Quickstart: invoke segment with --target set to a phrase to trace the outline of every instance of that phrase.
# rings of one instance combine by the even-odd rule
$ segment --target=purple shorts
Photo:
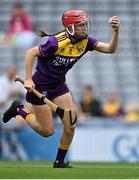
[[[49,100],[53,100],[55,98],[68,92],[69,92],[69,88],[67,86],[65,82],[65,78],[58,80],[52,80],[48,78],[49,79],[47,79],[40,74],[39,72],[35,72],[35,74],[33,76],[33,80],[35,84],[35,89],[39,91],[40,93],[44,93]],[[31,92],[27,92],[26,97],[27,102],[31,103],[32,104],[38,105],[42,105],[46,103],[41,99],[39,98]]]

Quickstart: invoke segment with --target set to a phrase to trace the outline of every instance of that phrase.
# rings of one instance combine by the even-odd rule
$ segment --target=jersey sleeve
[[[94,50],[96,46],[99,41],[96,39],[90,36],[88,37],[87,50],[88,51],[93,51]]]
[[[55,37],[51,36],[52,37],[49,37],[48,41],[46,43],[42,44],[39,45],[39,49],[41,54],[43,55],[41,56],[47,57],[48,55],[52,55],[57,51],[58,45],[57,39]]]

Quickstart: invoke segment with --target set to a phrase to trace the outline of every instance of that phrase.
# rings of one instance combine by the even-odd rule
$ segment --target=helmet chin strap
[[[87,38],[88,36],[89,35],[76,36],[71,36],[69,33],[69,36],[71,40],[72,44],[75,44],[80,41]]]
[[[78,36],[74,35],[75,33],[74,24],[71,25],[72,31],[69,31],[71,30],[67,27],[66,26],[66,30],[71,38],[72,38],[73,43],[77,43],[77,42],[87,38],[89,36],[87,34]]]
[[[88,36],[86,33],[85,35],[77,36],[73,36],[73,38],[79,41],[80,40],[86,39]]]

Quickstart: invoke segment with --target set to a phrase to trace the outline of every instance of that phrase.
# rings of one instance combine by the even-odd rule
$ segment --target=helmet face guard
[[[78,31],[77,33],[76,28],[76,26],[86,26],[86,27],[82,35],[79,35],[79,36],[83,36],[87,37],[89,35],[90,31],[90,23],[89,19],[90,19],[88,15],[86,14],[87,13],[81,10],[71,10],[66,12],[65,12],[62,17],[62,21],[64,26],[65,26],[65,28],[69,35],[74,36],[78,36]]]

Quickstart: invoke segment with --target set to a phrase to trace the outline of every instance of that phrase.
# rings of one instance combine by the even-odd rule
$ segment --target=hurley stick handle
[[[57,106],[58,105],[56,105],[51,101],[45,97],[42,95],[44,94],[42,94],[34,88],[33,87],[32,91],[38,98],[43,99],[44,102],[55,112],[56,112]],[[15,77],[15,81],[18,81],[24,85],[24,81],[20,76],[16,75]]]

